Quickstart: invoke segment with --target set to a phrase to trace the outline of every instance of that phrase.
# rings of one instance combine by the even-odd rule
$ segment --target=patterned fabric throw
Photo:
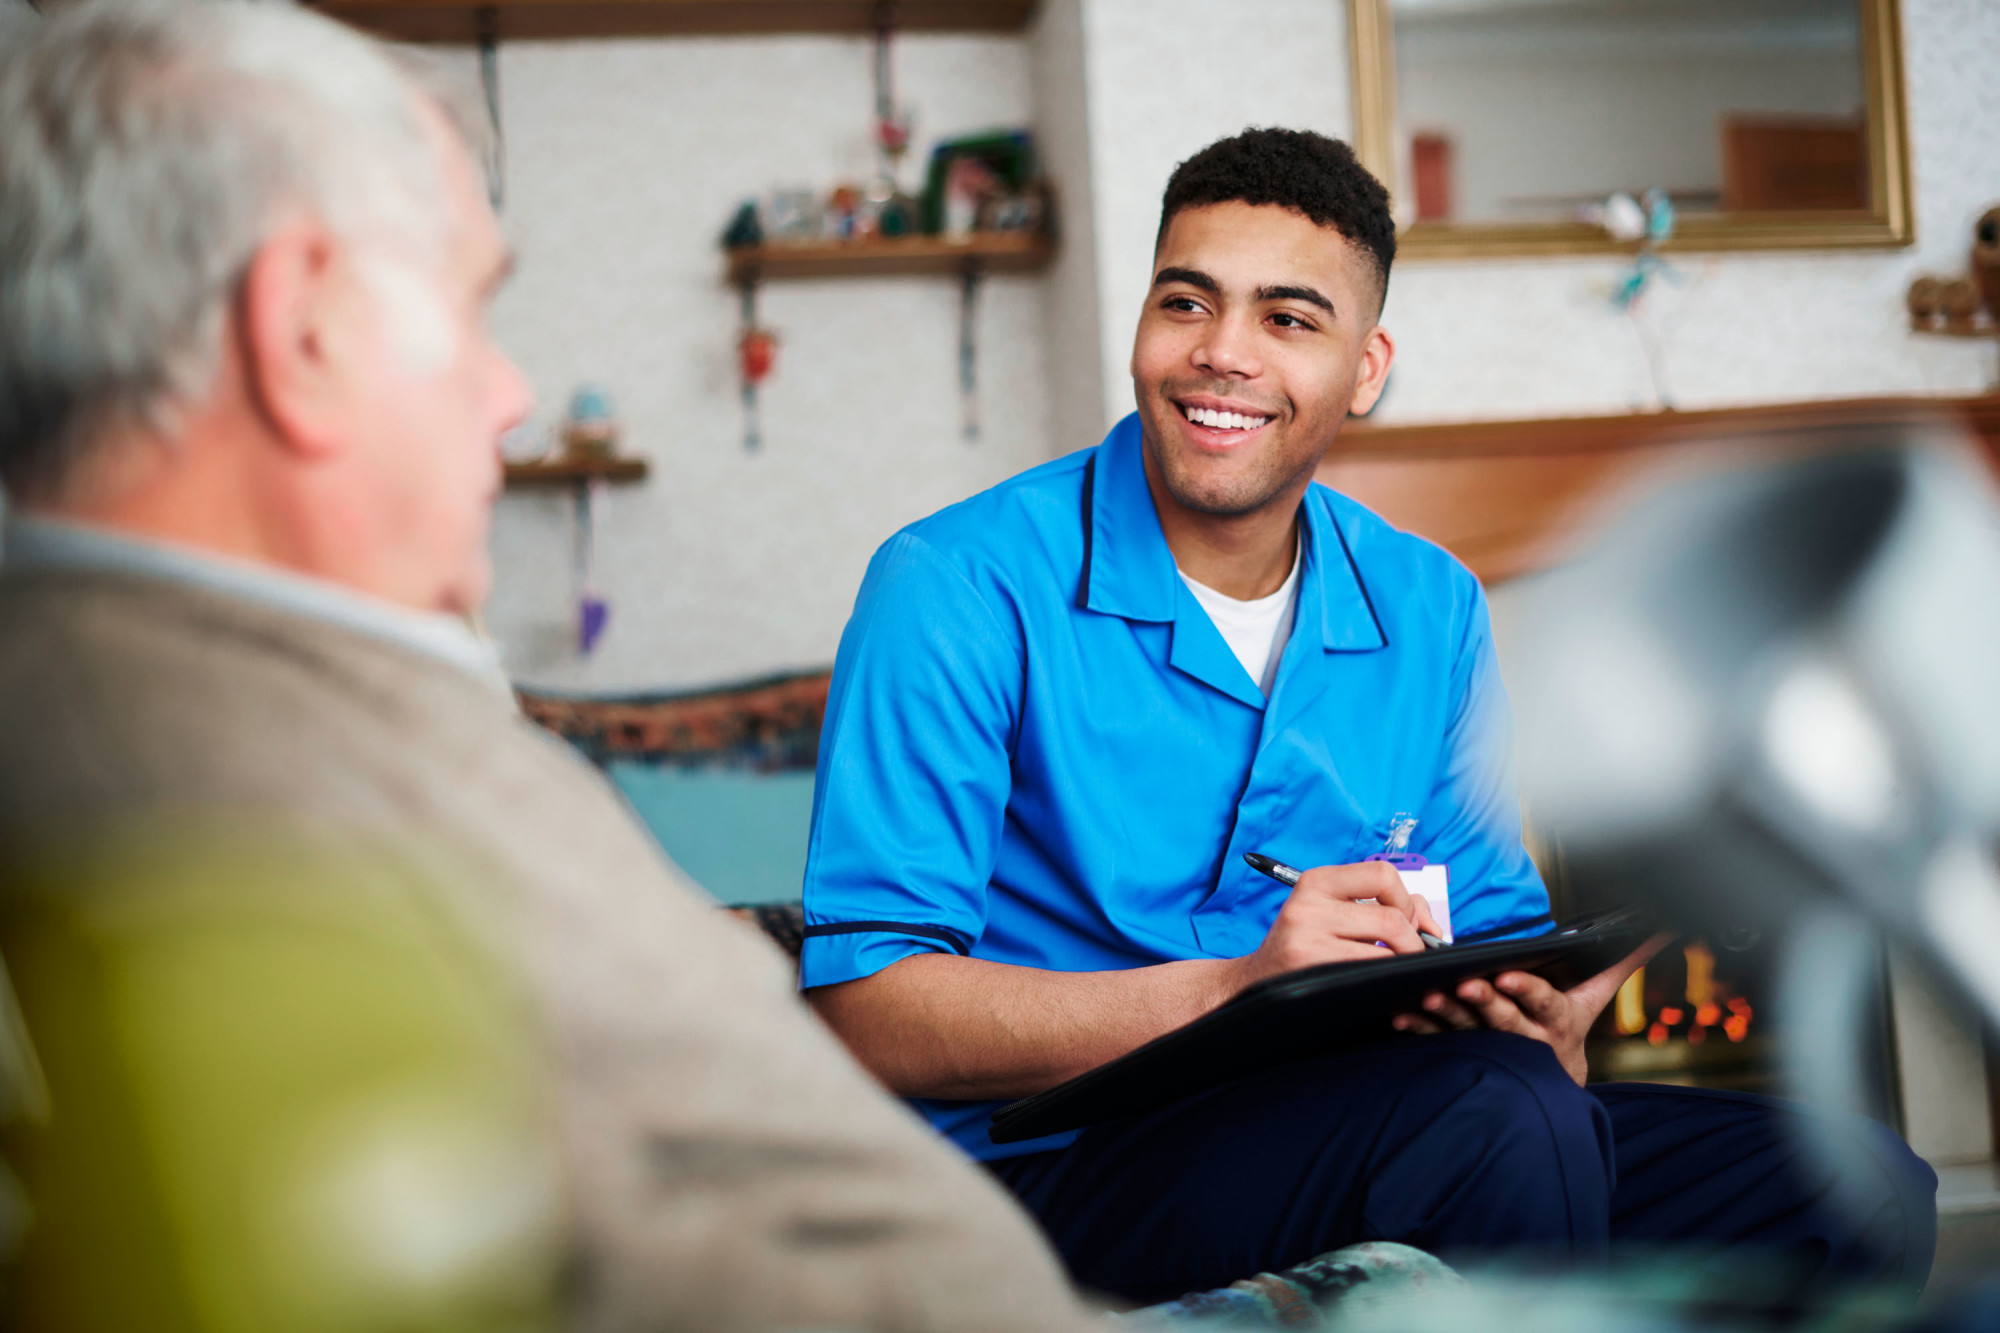
[[[1119,1317],[1120,1324],[1145,1330],[1196,1328],[1220,1330],[1333,1330],[1341,1326],[1340,1312],[1404,1303],[1431,1295],[1464,1290],[1464,1279],[1446,1264],[1420,1249],[1388,1242],[1370,1242],[1345,1247],[1276,1273],[1262,1273],[1220,1289],[1196,1293]]]

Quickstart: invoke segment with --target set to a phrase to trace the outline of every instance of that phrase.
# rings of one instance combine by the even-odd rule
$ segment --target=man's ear
[[[355,277],[339,239],[321,224],[300,220],[280,228],[261,245],[247,269],[238,298],[246,388],[254,404],[284,447],[317,458],[338,452],[350,438],[359,311]]]
[[[1348,410],[1351,415],[1364,415],[1372,409],[1383,391],[1394,355],[1393,337],[1379,325],[1374,325],[1365,336],[1360,363],[1360,372]]]

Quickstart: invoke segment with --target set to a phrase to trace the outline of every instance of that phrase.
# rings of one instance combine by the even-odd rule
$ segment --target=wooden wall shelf
[[[935,236],[765,245],[728,250],[729,281],[909,274],[955,274],[976,263],[986,273],[1035,271],[1047,266],[1054,253],[1054,242],[1046,233],[991,232],[958,239]]]
[[[2000,339],[2000,320],[1990,320],[1986,323],[1967,326],[1929,325],[1912,322],[1910,331],[1920,335],[1966,339]]]
[[[874,33],[878,8],[874,0],[493,0],[485,5],[472,0],[306,0],[311,7],[359,27],[402,41],[471,43],[481,37],[481,9],[492,10],[493,35],[503,40],[518,39],[795,32]],[[1016,31],[1027,25],[1036,0],[898,0],[897,25],[900,31]]]
[[[1743,456],[1745,436],[1777,450],[1810,450],[1837,439],[1855,440],[1930,423],[1956,424],[1982,447],[1988,462],[2000,474],[2000,395],[1963,398],[1884,398],[1824,401],[1702,411],[1403,426],[1348,425],[1317,472],[1320,481],[1360,501],[1399,527],[1445,546],[1489,584],[1541,569],[1566,554],[1607,499],[1671,460]]]
[[[648,460],[632,457],[617,457],[608,459],[560,459],[505,463],[504,482],[509,486],[568,483],[601,478],[613,482],[634,482],[642,480],[649,474]]]

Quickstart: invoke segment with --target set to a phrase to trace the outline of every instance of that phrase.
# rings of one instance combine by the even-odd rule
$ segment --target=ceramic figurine
[[[755,247],[763,243],[764,236],[757,203],[753,200],[745,200],[739,206],[723,235],[722,242],[725,248],[734,249]]]
[[[1979,290],[1970,278],[1960,277],[1945,283],[1941,295],[1941,305],[1948,325],[1956,331],[1974,328],[1981,306],[1981,298]]]
[[[1912,282],[1906,294],[1906,306],[1912,318],[1913,324],[1919,327],[1927,327],[1933,325],[1942,317],[1944,282],[1935,276],[1921,275]]]
[[[2000,204],[1985,211],[1975,224],[1971,263],[1972,275],[1983,295],[1985,306],[1991,318],[2000,322]]]
[[[863,195],[860,189],[852,184],[840,184],[828,194],[823,211],[826,234],[830,239],[846,240],[853,239],[862,228]]]
[[[571,458],[609,458],[615,455],[619,431],[611,395],[599,386],[583,384],[573,393],[562,432],[564,451]]]

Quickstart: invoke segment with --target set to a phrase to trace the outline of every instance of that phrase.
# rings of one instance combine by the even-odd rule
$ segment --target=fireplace
[[[1773,950],[1763,940],[1734,949],[1719,949],[1703,936],[1675,941],[1628,981],[1598,1020],[1588,1042],[1593,1080],[1657,1082],[1775,1094],[1781,1090],[1770,1041]]]
[[[1775,1002],[1782,943],[1776,937],[1735,932],[1723,939],[1693,934],[1674,940],[1626,983],[1596,1021],[1586,1042],[1591,1082],[1637,1081],[1777,1095],[1788,1092],[1781,1059],[1783,1016]],[[1901,1130],[1901,1102],[1889,1006],[1887,955],[1877,960],[1874,1005],[1862,1040],[1868,1113]],[[1623,905],[1614,888],[1592,885],[1587,892],[1566,875],[1559,848],[1549,846],[1529,832],[1529,847],[1545,876],[1557,921]]]

